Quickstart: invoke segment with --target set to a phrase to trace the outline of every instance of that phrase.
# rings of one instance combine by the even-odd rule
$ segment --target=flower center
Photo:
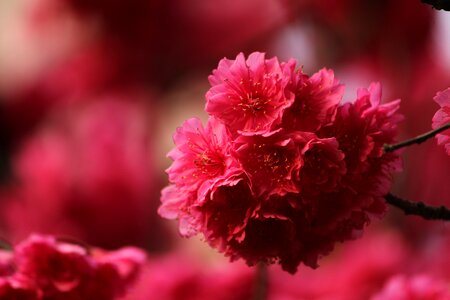
[[[218,155],[207,150],[202,153],[197,154],[196,160],[194,158],[194,163],[198,170],[201,175],[209,177],[213,177],[223,173],[224,167],[225,169],[225,164],[222,158]]]

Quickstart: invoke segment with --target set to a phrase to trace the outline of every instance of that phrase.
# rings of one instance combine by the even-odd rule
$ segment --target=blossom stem
[[[450,221],[450,209],[445,206],[441,206],[437,207],[433,206],[429,206],[421,202],[413,202],[406,200],[400,198],[390,193],[384,197],[387,203],[400,209],[407,215],[416,215],[428,220],[437,220]]]
[[[434,9],[441,10],[441,9],[443,10],[450,11],[450,0],[422,0],[422,3],[424,3],[432,5]]]
[[[265,263],[261,262],[256,267],[256,274],[254,290],[253,295],[253,300],[266,300],[267,298],[268,275],[267,267]]]
[[[409,146],[413,144],[418,144],[422,143],[430,138],[434,137],[437,134],[450,128],[450,122],[442,126],[431,131],[425,133],[413,138],[404,141],[396,144],[386,145],[385,144],[384,149],[385,153],[390,152]]]

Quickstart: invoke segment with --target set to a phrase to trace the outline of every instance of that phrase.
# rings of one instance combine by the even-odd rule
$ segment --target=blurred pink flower
[[[168,240],[159,235],[162,229],[161,223],[155,217],[159,189],[153,168],[153,161],[151,143],[153,123],[149,106],[140,100],[143,95],[131,93],[114,93],[110,95],[99,96],[97,101],[85,105],[71,106],[57,115],[33,137],[24,144],[20,152],[16,154],[13,170],[18,182],[4,198],[4,205],[2,210],[7,228],[5,229],[7,238],[15,241],[23,239],[33,231],[70,236],[107,248],[112,248],[129,244],[157,248],[162,246]]]
[[[391,277],[408,268],[412,262],[407,243],[397,232],[377,229],[369,231],[362,239],[348,244],[323,262],[321,269],[313,270],[300,266],[300,273],[295,275],[288,274],[276,266],[272,266],[267,269],[267,280],[264,287],[267,293],[266,299],[271,300],[365,300],[378,293]],[[212,299],[230,300],[251,299],[254,295],[258,281],[258,275],[255,268],[249,268],[238,262],[233,263],[204,261],[204,257],[194,257],[173,253],[168,255],[150,258],[144,268],[137,284],[133,286],[122,300],[142,300],[146,299],[177,300]]]
[[[338,250],[322,262],[320,268],[313,270],[300,265],[298,274],[292,276],[275,267],[269,268],[268,291],[268,299],[273,300],[322,300],[326,299],[339,300],[365,300],[381,290],[389,278],[398,273],[409,269],[413,261],[408,246],[403,236],[394,231],[379,228],[375,229],[370,228],[362,238],[348,243],[344,246],[340,246]]]
[[[6,300],[37,300],[42,299],[38,292],[34,288],[29,286],[25,283],[24,283],[19,280],[12,278],[0,278],[0,298]]]
[[[6,250],[0,250],[0,276],[6,276],[11,275],[14,271],[13,260],[13,256],[11,252]]]
[[[16,247],[15,251],[16,261],[18,268],[17,272],[24,275],[29,280],[36,283],[46,294],[52,294],[68,292],[79,289],[83,284],[91,275],[93,271],[92,265],[87,256],[87,250],[77,245],[64,244],[58,245],[53,237],[41,236],[31,236],[28,240],[24,241]]]
[[[207,299],[230,300],[244,300],[251,299],[252,295],[255,276],[254,270],[238,263],[230,264],[207,265],[200,262],[193,258],[175,254],[170,254],[166,256],[150,258],[149,261],[144,268],[139,280],[121,300],[146,300],[150,299],[167,300],[186,300]]]
[[[441,107],[434,116],[432,121],[432,125],[433,129],[435,129],[445,125],[446,124],[450,123],[450,88],[437,93],[434,99]],[[450,156],[450,128],[442,133],[436,136],[439,145],[444,145],[447,152]]]
[[[450,299],[450,289],[447,282],[441,280],[437,280],[426,275],[418,275],[408,278],[406,276],[398,275],[389,280],[382,291],[371,298],[373,300],[446,300]]]
[[[393,64],[398,70],[403,63],[412,64],[417,55],[421,55],[425,48],[431,44],[435,15],[430,7],[425,7],[422,3],[405,0],[378,2],[364,2],[352,0],[326,0],[322,1],[306,0],[306,7],[297,11],[305,19],[313,22],[319,42],[318,49],[323,49],[321,59],[327,61],[331,64],[336,63],[347,63],[349,59],[359,56],[369,56],[378,66],[387,67],[394,71]],[[398,61],[400,57],[404,58],[403,62]],[[329,51],[331,46],[334,51]]]
[[[183,0],[166,1],[156,0],[149,1],[141,0],[131,0],[126,2],[115,0],[108,1],[100,0],[67,0],[63,1],[47,0],[39,0],[40,9],[52,18],[58,17],[58,7],[62,5],[69,8],[71,13],[95,30],[94,38],[104,39],[114,42],[111,51],[120,53],[120,57],[111,63],[121,66],[128,76],[133,77],[144,74],[154,82],[165,83],[173,81],[176,74],[184,73],[188,69],[200,69],[205,66],[210,66],[211,61],[222,56],[237,52],[241,49],[258,48],[268,44],[277,31],[294,15],[288,2],[273,0],[244,0],[234,3],[224,0],[217,0],[213,3],[203,0],[194,3]],[[181,47],[173,47],[176,45],[184,45]]]
[[[243,50],[250,51],[267,48],[272,39],[281,28],[290,21],[295,13],[291,4],[286,1],[268,0],[245,0],[230,3],[226,0],[217,0],[213,3],[207,0],[198,1],[194,3],[184,0],[177,0],[172,2],[171,11],[174,17],[171,21],[173,25],[173,34],[172,41],[184,45],[182,51],[175,53],[175,57],[184,57],[183,62],[195,66],[207,63],[207,67],[219,57],[228,56]]]
[[[21,143],[23,138],[39,126],[53,112],[59,109],[64,110],[75,103],[96,102],[96,95],[107,92],[116,94],[118,90],[133,90],[128,81],[123,78],[123,71],[118,63],[120,56],[108,42],[98,42],[77,50],[76,52],[65,56],[47,68],[32,80],[8,94],[5,101],[0,103],[1,123],[8,127],[7,136],[15,146]],[[17,115],[23,116],[17,119]]]
[[[0,277],[0,293],[23,293],[23,297],[27,294],[29,298],[19,298],[23,299],[88,299],[111,300],[125,293],[127,288],[136,278],[138,272],[145,261],[145,254],[137,248],[126,248],[113,252],[102,252],[97,249],[92,249],[93,255],[90,250],[79,245],[57,241],[54,236],[33,235],[16,246],[13,253],[14,257],[15,272],[8,277]]]

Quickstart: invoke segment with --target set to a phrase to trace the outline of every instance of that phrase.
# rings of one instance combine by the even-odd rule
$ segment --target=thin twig
[[[254,290],[253,295],[253,300],[266,300],[267,298],[268,275],[267,267],[265,263],[261,262],[256,267],[256,274]]]
[[[434,9],[441,10],[441,9],[443,10],[450,11],[450,0],[422,0],[422,3],[428,4],[432,5]]]
[[[418,136],[399,143],[390,145],[385,145],[384,147],[384,151],[387,152],[391,152],[407,146],[409,146],[413,144],[419,144],[433,137],[437,134],[446,130],[450,128],[450,123],[447,123],[447,124]]]
[[[400,209],[407,215],[416,215],[428,220],[437,220],[450,221],[450,211],[447,207],[443,206],[437,207],[427,205],[422,202],[413,202],[406,200],[400,198],[390,193],[385,196],[385,200],[391,205],[396,207]]]

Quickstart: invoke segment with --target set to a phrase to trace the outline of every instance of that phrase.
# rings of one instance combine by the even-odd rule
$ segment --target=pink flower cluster
[[[445,90],[437,93],[434,99],[441,107],[434,116],[432,121],[432,125],[433,129],[435,129],[445,125],[446,124],[450,123],[450,88]],[[437,138],[438,144],[445,146],[446,151],[450,156],[450,129],[436,136]]]
[[[107,300],[114,299],[124,293],[128,285],[135,280],[145,260],[145,254],[140,250],[133,248],[125,248],[112,252],[103,252],[97,249],[88,250],[78,245],[58,241],[52,236],[33,235],[15,247],[14,253],[2,252],[0,266],[0,299],[43,300],[82,300],[86,299]]]
[[[246,59],[242,53],[233,60],[223,59],[210,77],[211,88],[206,94],[206,110],[210,116],[205,127],[197,118],[188,119],[174,134],[175,147],[168,155],[174,162],[167,171],[171,184],[163,190],[159,212],[163,217],[179,220],[180,233],[187,237],[201,232],[208,243],[233,260],[242,258],[251,266],[260,261],[267,263],[279,263],[286,271],[294,273],[300,263],[315,268],[320,257],[329,253],[337,242],[357,238],[373,216],[381,217],[386,209],[383,197],[390,189],[391,172],[400,169],[398,153],[383,153],[383,145],[393,142],[401,116],[396,113],[400,100],[381,105],[381,86],[375,82],[367,89],[359,89],[356,100],[351,103],[340,104],[345,87],[335,79],[332,70],[323,69],[311,76],[304,74],[294,59],[280,63],[277,58],[266,59],[264,53],[254,52]]]
[[[11,162],[11,167],[16,183],[0,190],[0,213],[2,222],[1,233],[14,243],[21,241],[34,232],[56,235],[68,235],[87,243],[108,249],[114,249],[126,245],[131,245],[153,249],[169,240],[160,232],[164,232],[156,211],[160,188],[154,169],[144,167],[153,165],[152,140],[152,132],[153,124],[151,107],[141,100],[148,94],[134,90],[103,94],[84,99],[92,102],[81,105],[70,105],[53,115],[22,143]]]

